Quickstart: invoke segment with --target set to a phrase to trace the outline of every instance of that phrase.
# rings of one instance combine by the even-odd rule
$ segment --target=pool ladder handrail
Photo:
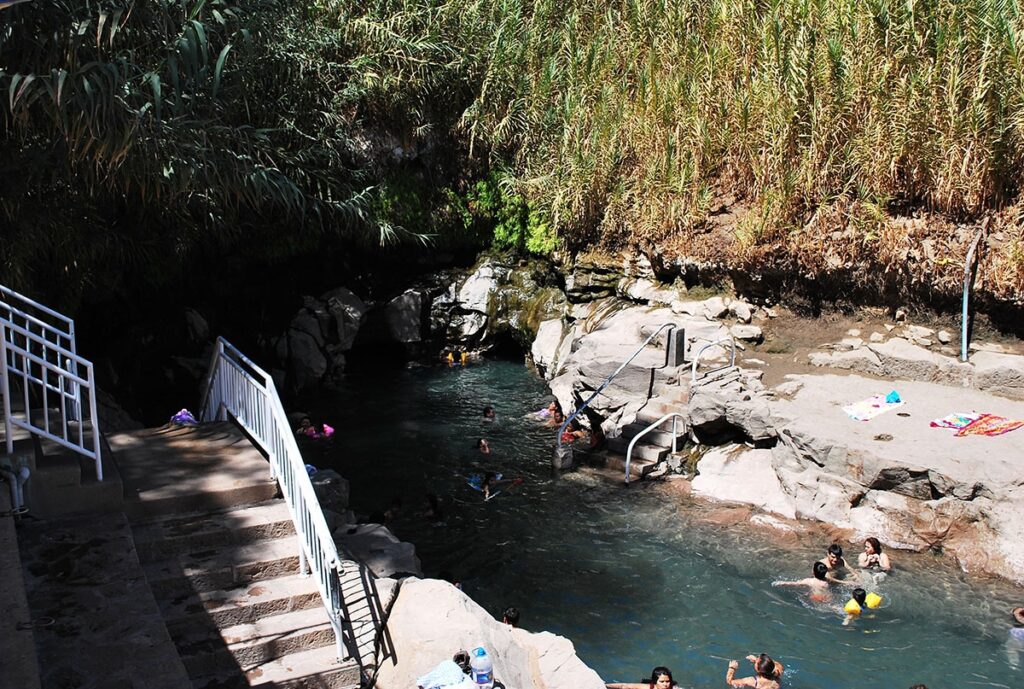
[[[697,382],[697,368],[702,354],[708,349],[728,344],[730,348],[730,360],[728,365],[704,371],[700,377],[703,378],[718,371],[735,366],[736,352],[735,340],[730,336],[710,343],[701,347],[693,359],[691,366],[691,383]]]
[[[565,431],[570,425],[610,383],[619,374],[660,334],[668,328],[670,339],[671,333],[679,326],[675,323],[670,322],[663,324],[649,336],[643,342],[617,369],[604,380],[585,402],[568,417],[558,430],[557,443],[557,451],[561,453],[563,446],[562,438]],[[663,368],[668,365],[672,350],[671,343],[666,343],[665,364],[658,368]]]
[[[675,454],[677,450],[678,426],[678,420],[684,418],[683,414],[676,412],[670,412],[648,426],[634,436],[631,440],[627,448],[625,464],[625,475],[624,479],[627,486],[630,484],[630,473],[631,455],[635,445],[641,437],[654,430],[669,419],[673,420],[672,429],[672,438],[671,453]]]

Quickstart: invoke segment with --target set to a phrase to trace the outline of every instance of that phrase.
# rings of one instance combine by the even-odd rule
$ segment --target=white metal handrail
[[[246,430],[269,458],[271,478],[277,479],[301,543],[299,555],[301,573],[306,574],[311,569],[334,631],[339,661],[345,657],[344,601],[342,591],[342,579],[345,563],[340,557],[327,524],[272,377],[221,337],[216,343],[201,411],[202,421],[214,421],[227,412]],[[353,647],[350,651],[354,656],[358,651]]]
[[[631,455],[635,445],[641,437],[652,431],[671,418],[673,422],[672,427],[672,442],[671,451],[673,455],[677,452],[678,420],[685,417],[677,412],[670,412],[645,428],[632,438],[627,448],[625,466],[625,483],[627,486],[630,482],[630,471]]]
[[[563,448],[563,434],[570,425],[611,382],[628,365],[663,331],[668,330],[670,334],[679,326],[672,322],[663,324],[642,342],[636,350],[611,374],[604,380],[585,402],[572,413],[564,422],[558,430],[557,449],[560,455]],[[671,343],[666,348],[666,366],[671,354]]]
[[[46,339],[44,334],[10,321],[7,316],[11,311],[4,309],[0,314],[0,381],[3,393],[3,407],[7,454],[13,453],[14,438],[12,430],[16,427],[50,440],[94,461],[98,481],[103,479],[100,434],[96,398],[96,385],[92,363],[60,345]],[[23,419],[13,413],[13,395],[17,383],[23,397]],[[84,391],[88,399],[88,411],[83,419],[80,401]],[[59,411],[55,416],[50,411],[55,408]],[[33,410],[37,404],[40,411]]]
[[[714,347],[728,344],[730,348],[730,361],[728,366],[723,366],[704,372],[703,376],[706,376],[717,371],[734,366],[735,364],[736,350],[734,338],[730,337],[712,342],[700,348],[697,353],[692,362],[691,369],[691,382],[697,381],[697,369],[701,356],[703,352]]]
[[[44,342],[48,342],[73,354],[77,354],[74,320],[5,286],[0,285],[0,318],[17,325],[36,335]],[[70,412],[72,419],[80,419],[81,399],[81,391],[73,387],[74,401]],[[76,364],[73,357],[62,360],[58,357],[53,363],[62,366],[72,373],[77,374]],[[47,349],[47,354],[52,357],[55,351]]]

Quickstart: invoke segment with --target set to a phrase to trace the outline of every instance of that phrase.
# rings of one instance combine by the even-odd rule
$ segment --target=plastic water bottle
[[[471,670],[471,677],[475,685],[480,689],[493,689],[493,669],[492,662],[486,651],[483,647],[479,647],[474,650],[470,660]]]

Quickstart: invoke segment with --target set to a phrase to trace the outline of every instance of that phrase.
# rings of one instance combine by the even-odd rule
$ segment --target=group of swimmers
[[[753,676],[736,678],[736,674],[739,669],[739,662],[731,659],[728,664],[725,678],[728,685],[734,687],[753,687],[757,689],[779,689],[784,669],[783,665],[766,654],[762,653],[758,655],[749,655],[745,658],[753,664]],[[663,666],[658,666],[652,670],[650,680],[637,683],[612,683],[606,684],[607,689],[670,689],[677,686],[670,669]]]

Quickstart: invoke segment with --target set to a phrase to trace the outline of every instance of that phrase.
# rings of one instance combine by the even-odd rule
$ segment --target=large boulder
[[[697,466],[698,474],[692,481],[693,492],[711,499],[749,504],[787,518],[794,518],[796,514],[794,501],[784,490],[773,466],[771,449],[748,449],[741,445],[731,445],[715,448],[704,454]]]
[[[619,282],[622,277],[621,268],[615,265],[592,261],[581,261],[575,265],[570,273],[566,275],[565,284],[566,295],[571,303],[578,303],[592,301],[609,297],[615,296]]]
[[[381,664],[377,685],[381,689],[408,689],[416,686],[416,679],[428,672],[441,661],[450,660],[456,652],[483,646],[492,660],[495,678],[509,688],[536,689],[604,689],[604,684],[600,677],[580,660],[570,640],[547,632],[533,633],[501,623],[457,588],[443,581],[408,579],[403,582],[388,621],[388,631],[395,653]]]
[[[424,312],[427,306],[429,296],[419,289],[409,289],[389,302],[385,310],[385,316],[388,332],[392,340],[404,344],[414,344],[422,341],[424,328]]]
[[[1024,357],[987,351],[978,351],[971,355],[971,362],[974,367],[974,375],[975,385],[978,389],[1015,399],[1024,399]]]
[[[349,559],[357,561],[365,565],[377,576],[384,577],[399,575],[422,575],[420,562],[411,543],[401,541],[384,526],[379,524],[361,524],[352,526],[344,525],[333,533],[334,541],[343,555]]]
[[[564,333],[564,328],[561,318],[544,321],[539,325],[537,335],[531,347],[531,356],[540,373],[548,379],[558,374],[558,356]]]
[[[274,377],[293,393],[323,384],[334,384],[340,381],[346,363],[345,354],[351,347],[366,315],[367,306],[346,288],[338,288],[325,294],[319,299],[307,296],[303,298],[303,306],[293,317],[284,333],[277,338],[274,348],[279,367]]]

